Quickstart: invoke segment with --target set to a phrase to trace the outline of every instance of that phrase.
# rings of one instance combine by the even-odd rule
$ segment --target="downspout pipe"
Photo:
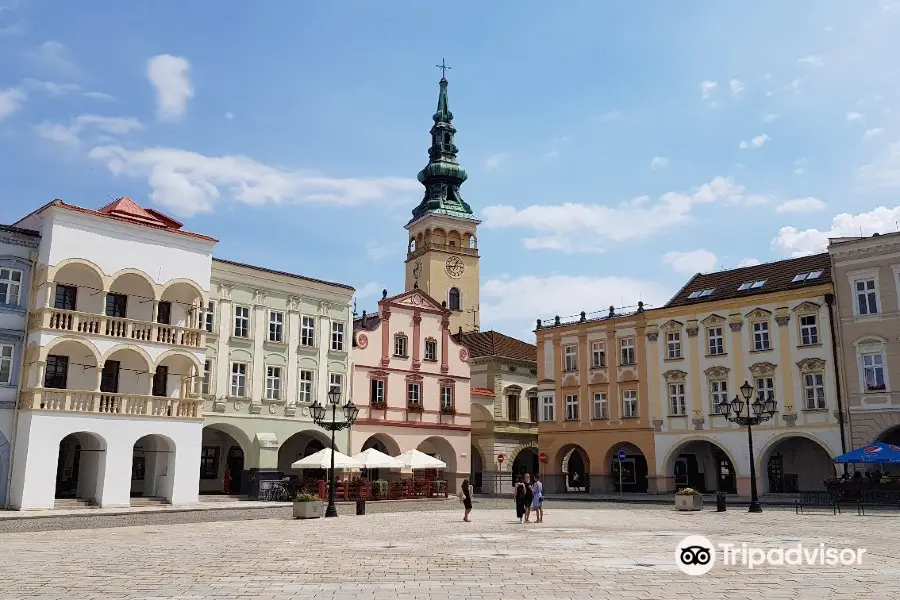
[[[837,403],[839,415],[839,423],[841,443],[841,450],[842,454],[847,452],[845,426],[845,417],[842,398],[842,389],[839,364],[841,358],[839,354],[834,312],[835,296],[832,292],[825,295],[825,302],[828,308],[829,322],[832,352],[834,358],[833,363],[835,382]],[[848,473],[848,466],[845,462],[843,466],[844,472]]]

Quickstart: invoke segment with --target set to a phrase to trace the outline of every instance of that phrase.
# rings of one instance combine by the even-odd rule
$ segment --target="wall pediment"
[[[720,366],[714,366],[707,368],[704,372],[707,377],[715,379],[727,377],[730,370],[728,367]]]
[[[668,331],[677,331],[682,329],[684,323],[674,320],[670,320],[661,326],[661,329]]]
[[[797,362],[797,365],[800,371],[805,374],[808,373],[823,372],[825,368],[826,362],[824,359],[816,358],[806,358]]]
[[[705,326],[719,326],[725,324],[725,318],[717,314],[711,314],[700,322]]]
[[[679,370],[668,370],[662,374],[667,382],[684,381],[688,375],[686,372]]]
[[[809,301],[805,301],[793,308],[793,312],[814,313],[818,313],[821,307],[819,304]]]
[[[772,312],[764,309],[756,308],[751,311],[744,316],[748,319],[755,320],[763,320],[768,319],[772,316]]]
[[[777,367],[775,364],[768,362],[758,362],[750,365],[749,369],[752,375],[756,377],[769,376],[774,374]]]

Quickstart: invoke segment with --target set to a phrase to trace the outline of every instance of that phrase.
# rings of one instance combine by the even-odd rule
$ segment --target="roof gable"
[[[472,358],[491,356],[531,362],[537,362],[537,355],[536,346],[495,331],[477,332],[459,333],[451,335],[454,340],[468,349]]]
[[[389,298],[383,298],[380,303],[386,303],[393,306],[405,307],[417,309],[426,309],[443,313],[450,314],[451,311],[419,288],[418,287]]]

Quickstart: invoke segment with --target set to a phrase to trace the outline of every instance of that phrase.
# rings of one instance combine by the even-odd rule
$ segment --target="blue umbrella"
[[[834,459],[834,463],[865,464],[900,464],[900,446],[881,442],[875,442],[871,444],[857,449],[842,455]]]

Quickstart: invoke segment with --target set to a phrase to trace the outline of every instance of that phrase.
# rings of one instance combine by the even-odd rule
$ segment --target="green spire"
[[[412,212],[414,221],[427,214],[438,214],[475,220],[471,207],[461,199],[459,187],[467,178],[467,172],[458,164],[456,156],[459,149],[454,145],[455,129],[452,124],[453,115],[449,108],[447,88],[449,83],[444,75],[441,79],[437,110],[433,116],[434,124],[430,131],[432,140],[429,150],[429,164],[416,176],[426,189],[424,198]],[[438,66],[444,71],[450,68],[443,64]]]

